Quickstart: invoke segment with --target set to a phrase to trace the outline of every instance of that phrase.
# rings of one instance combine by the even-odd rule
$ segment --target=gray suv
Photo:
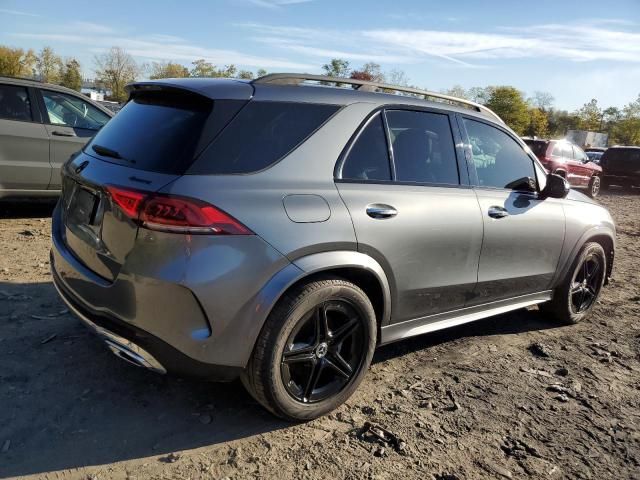
[[[63,194],[53,215],[52,267],[54,283],[65,302],[121,359],[158,372],[173,372],[218,380],[241,378],[248,391],[267,409],[288,420],[316,418],[344,402],[362,381],[376,346],[536,304],[561,322],[574,323],[588,317],[612,269],[616,228],[607,210],[582,194],[570,190],[564,178],[547,174],[533,153],[494,113],[480,105],[435,93],[368,82],[307,75],[273,74],[251,81],[220,79],[169,79],[131,84],[128,103],[63,170]]]
[[[110,111],[75,91],[59,86],[23,79],[0,77],[0,197],[54,197],[60,194],[61,186],[60,167],[73,154],[82,148],[86,143],[113,115]]]

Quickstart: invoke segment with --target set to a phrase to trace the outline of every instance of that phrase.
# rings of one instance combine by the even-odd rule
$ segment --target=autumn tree
[[[57,55],[51,47],[44,47],[37,56],[36,61],[36,74],[41,81],[48,83],[59,83],[62,76],[63,65],[61,57]]]
[[[111,91],[111,98],[120,102],[125,101],[127,97],[125,86],[138,78],[141,73],[141,69],[132,56],[123,49],[119,47],[113,47],[108,51],[95,57],[96,71],[97,80],[101,82]]]
[[[151,68],[150,79],[175,78],[184,78],[189,76],[189,70],[181,64],[169,62],[152,62]]]
[[[80,63],[74,58],[69,58],[71,59],[67,59],[63,67],[60,82],[61,85],[74,90],[80,91],[82,87],[82,79]]]
[[[544,138],[548,137],[549,133],[548,122],[547,115],[539,108],[533,108],[529,110],[529,124],[526,129],[526,134],[530,136],[534,136]]]
[[[521,136],[530,124],[529,117],[528,107],[521,92],[514,87],[506,86],[500,86],[493,89],[485,105],[497,114],[517,133]]]
[[[36,57],[32,49],[26,51],[20,48],[13,48],[5,46],[0,46],[0,75],[14,77],[29,77],[33,76],[33,71],[36,61]]]
[[[368,62],[363,65],[360,69],[351,71],[349,78],[359,80],[371,81],[375,82],[384,83],[385,81],[385,76],[381,69],[381,67],[379,64],[372,62]]]
[[[612,127],[612,142],[625,145],[640,145],[640,94],[635,101],[631,102],[624,107],[622,111],[622,118]]]

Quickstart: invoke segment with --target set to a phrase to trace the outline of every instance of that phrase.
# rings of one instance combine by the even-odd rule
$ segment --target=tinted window
[[[188,173],[201,174],[232,174],[256,172],[272,165],[290,152],[326,121],[340,107],[333,105],[275,102],[262,102],[254,101],[247,104],[221,134],[193,165]]]
[[[533,161],[516,141],[507,134],[496,128],[480,122],[464,119],[464,123],[472,146],[473,158],[477,173],[480,186],[516,189],[523,189],[522,180],[528,178],[536,179],[534,170]]]
[[[608,148],[601,158],[601,165],[605,166],[605,173],[609,172],[624,173],[634,172],[640,168],[640,148]]]
[[[391,175],[386,137],[381,114],[378,113],[372,118],[364,129],[359,135],[350,150],[343,166],[341,178],[355,180],[391,180]]]
[[[448,184],[458,184],[459,180],[455,152],[455,148],[448,117],[447,115],[433,113],[395,110],[387,112],[387,118],[393,150],[393,155],[397,181]]]
[[[110,117],[89,103],[75,96],[52,91],[43,90],[42,93],[49,121],[52,125],[62,125],[74,128],[80,128],[92,130],[98,130],[109,121]]]
[[[125,105],[119,113],[99,132],[84,150],[91,155],[98,155],[93,146],[108,148],[123,158],[118,159],[111,156],[99,155],[105,160],[122,164],[143,170],[154,171],[162,173],[182,173],[191,164],[199,146],[213,138],[209,135],[214,133],[204,128],[219,116],[225,116],[225,109],[216,102],[215,108],[212,101],[195,95],[160,92],[149,92],[135,97]]]
[[[24,121],[32,121],[32,116],[31,107],[26,88],[12,85],[0,85],[0,118],[11,120]]]
[[[524,141],[531,149],[534,154],[535,155],[540,158],[545,156],[548,144],[549,143],[545,141],[525,139]]]

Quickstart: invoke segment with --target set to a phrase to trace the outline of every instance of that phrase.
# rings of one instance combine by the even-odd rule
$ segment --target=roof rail
[[[22,80],[35,82],[40,83],[45,83],[40,79],[26,77],[16,76],[4,75],[0,75],[0,78],[10,79],[17,80]]]
[[[311,81],[349,85],[354,86],[355,90],[359,90],[373,92],[391,93],[395,92],[406,93],[413,95],[422,96],[425,100],[434,99],[438,101],[442,101],[472,109],[481,113],[484,113],[498,120],[502,123],[505,123],[498,115],[489,108],[475,102],[435,92],[410,87],[398,86],[371,81],[347,78],[333,77],[321,75],[293,73],[273,73],[254,79],[251,83],[256,84],[299,85],[307,81]]]

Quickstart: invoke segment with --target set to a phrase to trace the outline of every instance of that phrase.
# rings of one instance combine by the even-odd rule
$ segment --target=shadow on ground
[[[4,219],[23,218],[38,218],[51,217],[53,211],[55,207],[57,200],[43,199],[38,200],[19,201],[13,200],[0,200],[0,218]]]
[[[65,469],[105,464],[207,446],[227,449],[225,442],[288,427],[286,423],[275,418],[255,403],[237,382],[226,384],[203,383],[158,375],[133,367],[112,356],[103,345],[63,308],[51,283],[16,284],[0,282],[0,446],[10,442],[8,451],[0,453],[0,477],[42,473]],[[385,346],[378,350],[374,361],[378,362],[468,336],[504,334],[551,327],[537,311],[518,312]]]

